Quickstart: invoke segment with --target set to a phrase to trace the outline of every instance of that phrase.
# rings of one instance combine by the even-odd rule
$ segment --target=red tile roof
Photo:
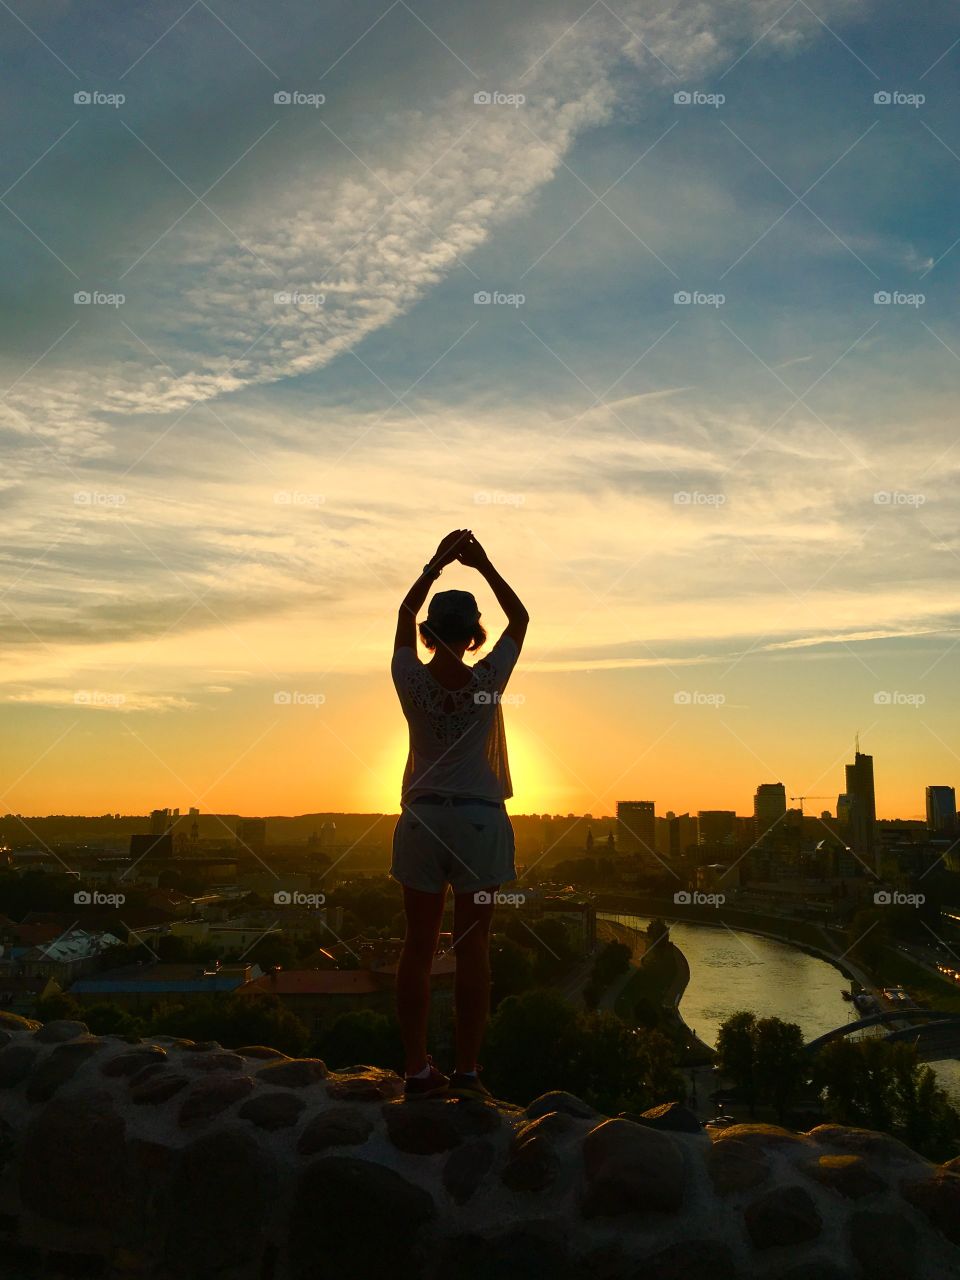
[[[277,975],[271,974],[247,983],[239,989],[237,994],[312,995],[363,995],[376,993],[383,989],[384,983],[368,970],[281,970]]]

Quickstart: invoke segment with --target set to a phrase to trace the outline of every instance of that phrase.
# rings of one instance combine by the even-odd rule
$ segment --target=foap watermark
[[[673,101],[675,105],[709,106],[716,109],[725,104],[726,96],[722,93],[710,93],[699,90],[676,90],[673,95]]]
[[[524,893],[481,890],[474,893],[473,898],[474,902],[479,905],[495,905],[522,906],[526,900]]]
[[[873,696],[874,704],[880,706],[909,706],[917,708],[925,704],[926,698],[925,694],[897,691],[876,691]]]
[[[873,93],[873,101],[875,105],[909,106],[915,109],[925,104],[926,96],[921,93],[908,93],[898,90],[881,90]]]
[[[73,498],[74,505],[79,506],[114,508],[125,506],[127,499],[125,494],[119,493],[104,492],[93,490],[74,491]]]
[[[80,906],[97,906],[118,907],[123,905],[127,897],[121,893],[105,893],[98,890],[77,890],[73,896],[74,904]]]
[[[481,305],[504,306],[518,308],[524,305],[526,298],[523,293],[511,293],[482,290],[474,293],[473,300],[475,305]]]
[[[876,890],[873,896],[874,904],[878,906],[906,906],[917,907],[923,905],[926,899],[924,894],[914,893],[905,893],[893,890]]]
[[[674,293],[673,300],[675,305],[710,306],[717,308],[725,304],[726,298],[723,293],[718,293],[698,291],[679,290]]]
[[[525,703],[525,695],[518,693],[503,693],[496,691],[485,691],[481,690],[474,693],[474,701],[476,705],[521,705]]]
[[[726,503],[726,495],[721,493],[712,493],[694,490],[696,491],[678,491],[673,494],[673,504],[680,506],[696,506],[719,507]]]
[[[276,691],[273,696],[274,704],[280,706],[308,706],[317,708],[325,704],[326,700],[325,694],[317,692],[291,691]]]
[[[305,92],[296,90],[278,91],[273,94],[273,101],[275,105],[283,105],[306,106],[316,109],[325,104],[326,100],[325,93]]]
[[[705,692],[681,690],[674,693],[673,700],[676,705],[693,706],[706,706],[719,707],[725,705],[726,699],[724,694],[716,692]]]
[[[496,490],[492,491],[478,491],[474,493],[473,500],[476,505],[509,506],[518,507],[524,505],[526,498],[524,494]]]
[[[316,310],[325,305],[325,294],[294,290],[274,292],[274,304],[280,306],[312,307]]]
[[[85,690],[78,690],[74,693],[73,700],[75,705],[108,708],[119,708],[123,706],[126,700],[125,695],[121,693],[98,690]]]
[[[274,904],[278,906],[293,906],[315,909],[325,905],[325,895],[321,893],[308,893],[298,890],[277,890],[273,896]]]
[[[73,93],[73,101],[75,105],[107,106],[117,109],[127,101],[124,93],[108,93],[98,90],[84,90]]]
[[[308,492],[296,490],[276,491],[273,496],[274,505],[281,505],[300,506],[316,508],[325,504],[326,499],[324,494],[316,492]]]
[[[919,507],[926,504],[926,496],[921,493],[913,493],[901,491],[876,491],[873,496],[874,505],[909,507]]]
[[[674,893],[673,900],[675,905],[700,905],[716,907],[722,906],[727,899],[723,893],[707,893],[697,890],[679,890]]]
[[[926,295],[922,293],[904,292],[896,290],[880,290],[874,292],[873,299],[875,305],[894,306],[904,306],[916,309],[924,305],[926,301]]]
[[[82,290],[74,292],[73,299],[75,305],[105,306],[117,308],[125,304],[126,298],[123,293],[106,292],[97,290]]]
[[[478,91],[473,96],[474,105],[487,106],[507,106],[516,109],[526,104],[526,98],[524,94],[515,92],[507,93],[500,91]]]

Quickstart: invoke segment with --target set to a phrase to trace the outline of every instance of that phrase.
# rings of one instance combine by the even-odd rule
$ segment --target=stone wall
[[[215,1044],[156,1037],[142,1041],[90,1036],[79,1022],[28,1024],[0,1014],[0,1277],[99,1277],[115,1280],[424,1280],[738,1280],[757,1276],[785,1280],[911,1280],[960,1278],[960,1172],[931,1164],[892,1138],[866,1131],[825,1125],[801,1135],[764,1125],[740,1125],[708,1136],[680,1106],[660,1108],[640,1116],[607,1118],[567,1093],[548,1093],[526,1108],[451,1099],[405,1102],[397,1076],[367,1066],[331,1073],[316,1059],[293,1059],[258,1045],[230,1052]]]

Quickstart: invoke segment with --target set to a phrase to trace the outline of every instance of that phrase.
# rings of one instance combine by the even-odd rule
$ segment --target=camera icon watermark
[[[510,293],[495,291],[480,290],[474,293],[473,300],[475,305],[481,305],[504,306],[516,308],[523,306],[527,297],[521,293]]]
[[[124,93],[105,93],[98,90],[92,91],[76,91],[73,95],[73,101],[75,105],[109,106],[117,109],[127,101]]]
[[[523,494],[494,490],[496,491],[478,491],[474,493],[473,500],[476,505],[509,506],[519,507],[525,504],[527,497]]]
[[[475,705],[481,706],[496,705],[523,705],[526,700],[525,695],[518,693],[510,693],[493,691],[480,690],[474,693],[473,698]]]
[[[926,704],[926,695],[919,693],[914,693],[898,691],[876,691],[873,696],[873,703],[878,706],[909,706],[917,708]]]
[[[73,503],[77,506],[116,508],[126,505],[126,494],[102,492],[94,490],[74,491],[73,498]]]
[[[877,890],[873,896],[873,903],[878,906],[908,906],[915,907],[922,906],[927,899],[924,894],[885,890]]]
[[[721,893],[706,893],[698,890],[690,891],[685,889],[674,892],[673,899],[675,905],[700,905],[716,907],[722,906],[726,900],[726,896]]]
[[[678,491],[673,494],[674,505],[684,506],[722,507],[726,502],[726,495],[721,493],[711,493],[696,490],[692,491]]]
[[[73,298],[74,305],[106,306],[116,308],[124,305],[126,298],[123,293],[106,292],[97,290],[90,291],[86,290],[75,291]]]
[[[707,306],[718,308],[724,305],[726,301],[726,294],[700,291],[679,290],[673,294],[674,305]]]
[[[119,709],[126,703],[125,695],[121,693],[98,690],[88,690],[84,689],[75,691],[73,698],[74,704],[78,706],[88,706],[100,708]]]
[[[906,292],[895,290],[879,290],[874,292],[873,299],[875,305],[892,306],[904,306],[916,309],[924,305],[926,301],[926,295],[918,292]]]
[[[678,90],[673,93],[673,101],[675,105],[709,106],[717,109],[726,103],[726,96],[721,93],[709,93],[699,90]]]
[[[310,307],[317,310],[326,304],[325,293],[305,292],[297,290],[290,291],[279,291],[274,293],[274,304],[285,306]]]
[[[873,504],[882,506],[919,507],[926,504],[926,496],[921,493],[910,493],[902,491],[876,491],[873,496]]]
[[[275,105],[309,106],[316,109],[325,104],[326,96],[322,93],[294,91],[276,91],[273,95],[273,101]]]
[[[122,906],[126,900],[126,895],[119,893],[104,893],[98,890],[78,890],[73,896],[74,905],[85,906],[91,905],[95,906],[116,907]]]
[[[473,101],[474,105],[491,106],[507,106],[516,109],[522,106],[527,102],[524,93],[506,93],[499,91],[479,91],[473,94]]]
[[[324,906],[326,901],[325,895],[321,893],[307,893],[297,890],[277,890],[273,896],[274,904],[278,906],[296,906],[311,909],[317,909]]]
[[[278,706],[309,706],[316,709],[325,704],[326,700],[325,694],[317,692],[291,691],[276,691],[273,696],[273,703]]]
[[[726,699],[724,694],[717,692],[708,692],[681,690],[674,693],[673,700],[676,705],[693,706],[706,706],[719,707],[725,705]]]
[[[522,893],[509,893],[498,891],[481,890],[474,893],[473,900],[478,905],[504,905],[517,907],[523,905],[526,901],[526,896]]]
[[[921,93],[907,93],[897,90],[883,90],[873,93],[873,101],[875,105],[909,106],[916,109],[925,104],[926,96]]]
[[[276,491],[273,496],[274,505],[297,506],[318,508],[326,503],[325,494],[314,492],[307,492],[296,490]]]

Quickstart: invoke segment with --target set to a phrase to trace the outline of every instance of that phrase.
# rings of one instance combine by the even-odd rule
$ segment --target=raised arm
[[[416,616],[423,606],[432,585],[440,575],[443,568],[457,557],[457,551],[469,536],[469,530],[455,530],[444,538],[407,593],[399,608],[394,650],[404,647],[416,648]]]
[[[503,633],[513,639],[519,650],[522,646],[529,621],[529,614],[516,593],[494,567],[478,540],[470,533],[466,543],[462,544],[456,556],[463,564],[476,569],[484,578],[492,590],[497,601],[507,617],[508,624]]]

